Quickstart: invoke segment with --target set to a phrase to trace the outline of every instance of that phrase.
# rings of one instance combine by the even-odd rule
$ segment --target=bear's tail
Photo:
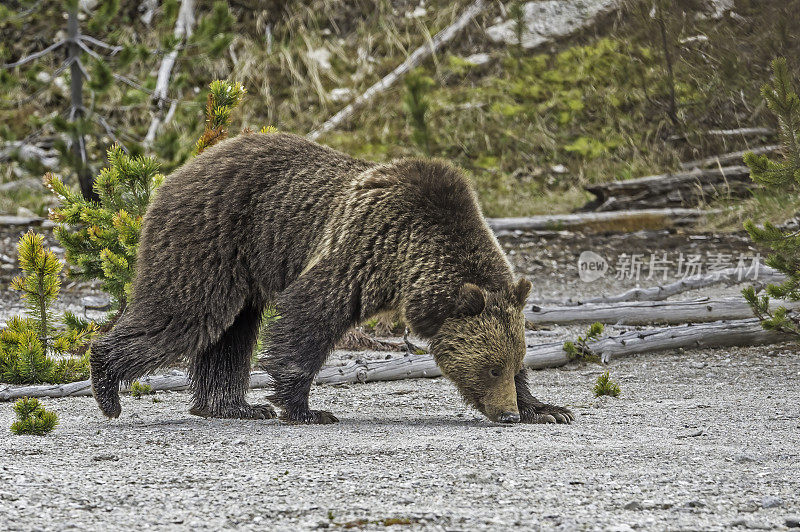
[[[119,386],[121,381],[110,368],[109,357],[110,347],[107,336],[92,343],[90,358],[90,364],[92,391],[94,397],[104,415],[110,418],[117,418],[121,412],[121,407],[119,395]]]

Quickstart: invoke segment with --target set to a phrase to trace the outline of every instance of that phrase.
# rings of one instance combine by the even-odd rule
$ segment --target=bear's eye
[[[490,371],[491,376],[496,378],[499,377],[500,377],[501,372],[497,369],[495,368]]]

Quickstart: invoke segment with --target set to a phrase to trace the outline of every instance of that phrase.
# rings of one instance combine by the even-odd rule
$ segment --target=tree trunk
[[[83,74],[79,61],[81,50],[78,42],[80,35],[77,9],[68,11],[68,60],[70,64],[70,73],[71,81],[70,86],[71,104],[69,117],[74,126],[71,150],[82,195],[87,200],[98,200],[99,198],[93,189],[93,178],[89,167],[84,135],[82,130],[81,119],[85,115],[82,99]]]
[[[581,210],[586,211],[616,211],[630,209],[642,209],[692,207],[706,203],[710,199],[718,197],[745,197],[757,186],[750,178],[749,168],[742,166],[732,166],[714,169],[649,176],[625,181],[616,181],[586,186],[586,190],[595,195],[596,199],[586,204]]]
[[[744,270],[739,268],[730,268],[703,275],[691,276],[669,284],[643,288],[635,288],[613,296],[603,296],[585,299],[576,304],[603,304],[633,301],[661,301],[678,294],[688,291],[700,289],[711,285],[724,283],[729,285],[749,281],[753,281],[762,285],[771,283],[776,284],[783,283],[786,279],[785,275],[768,266],[761,264],[757,269],[753,268]]]
[[[606,212],[594,212],[556,215],[546,215],[512,218],[491,218],[487,219],[488,224],[495,232],[521,230],[578,230],[590,232],[621,231],[634,231],[648,229],[661,229],[674,227],[694,225],[712,211],[706,211],[698,209],[652,209]]]
[[[185,42],[192,34],[195,21],[195,0],[182,0],[173,33],[178,42],[174,48],[164,56],[158,71],[156,83],[152,97],[152,102],[155,107],[154,115],[143,142],[144,147],[152,147],[160,127],[164,122],[165,103],[167,100],[170,78],[181,48]]]

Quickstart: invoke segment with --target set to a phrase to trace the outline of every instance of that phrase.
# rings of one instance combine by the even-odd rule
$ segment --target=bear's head
[[[514,285],[499,292],[488,292],[474,284],[466,283],[460,288],[454,313],[445,320],[431,341],[431,351],[443,374],[454,382],[464,399],[493,421],[506,422],[519,422],[515,376],[522,368],[526,351],[525,336],[525,320],[522,310],[531,286],[529,280],[521,279]]]

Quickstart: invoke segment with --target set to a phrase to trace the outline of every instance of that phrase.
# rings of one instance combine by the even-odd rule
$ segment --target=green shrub
[[[745,154],[744,161],[750,167],[752,179],[776,194],[797,196],[800,179],[800,105],[800,99],[796,93],[784,59],[778,58],[773,61],[773,82],[762,87],[762,94],[768,106],[778,117],[778,128],[782,149],[782,160],[772,161],[765,155]],[[743,289],[743,294],[765,329],[779,330],[800,336],[800,318],[781,306],[774,310],[770,308],[770,297],[791,301],[800,301],[800,234],[794,229],[782,229],[768,222],[762,227],[757,226],[752,219],[743,224],[754,242],[768,246],[774,251],[765,261],[768,265],[787,275],[787,280],[780,285],[768,285],[764,296],[758,297],[753,287]]]
[[[146,395],[150,395],[154,394],[150,385],[143,384],[138,381],[135,381],[131,383],[129,392],[132,397],[136,399],[139,399]]]
[[[97,331],[94,323],[85,321],[70,313],[64,313],[63,322],[59,324],[50,307],[57,297],[60,289],[60,273],[62,265],[53,252],[44,248],[44,237],[31,231],[22,236],[18,245],[20,266],[24,274],[13,279],[11,287],[21,292],[27,308],[27,316],[15,316],[8,321],[7,325],[0,333],[0,381],[15,384],[64,383],[87,379],[89,375],[88,354],[84,348]],[[72,356],[77,352],[85,351],[79,356]]]
[[[591,350],[588,345],[588,342],[598,339],[604,330],[604,324],[596,322],[589,327],[585,336],[579,336],[575,342],[569,341],[564,343],[563,348],[570,360],[583,360],[596,362],[600,360]]]
[[[27,397],[18,400],[14,405],[14,409],[17,415],[17,419],[11,426],[11,431],[16,435],[44,435],[52,431],[58,423],[58,417],[56,413],[45,409],[36,398],[28,398]]]
[[[619,385],[615,382],[611,380],[610,373],[607,371],[599,376],[593,389],[595,397],[606,396],[618,397],[621,392]]]

